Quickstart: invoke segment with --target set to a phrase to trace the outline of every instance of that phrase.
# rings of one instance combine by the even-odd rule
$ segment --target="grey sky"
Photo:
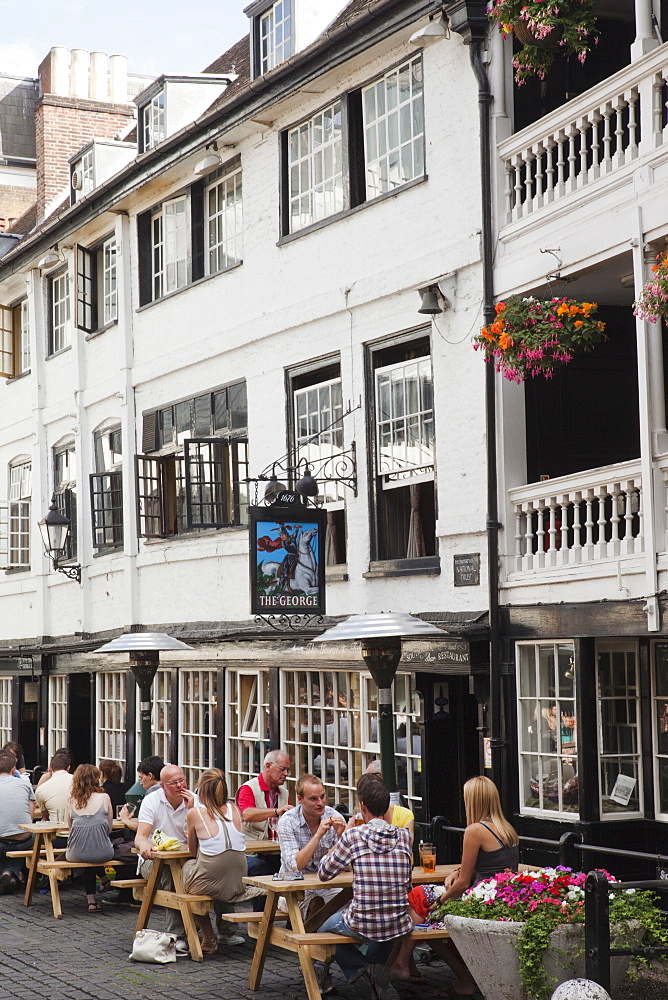
[[[251,0],[159,0],[60,0],[23,0],[0,0],[0,21],[5,27],[0,45],[0,73],[35,76],[38,65],[53,45],[127,55],[129,71],[156,76],[163,72],[198,73],[248,31],[248,19],[242,12]]]

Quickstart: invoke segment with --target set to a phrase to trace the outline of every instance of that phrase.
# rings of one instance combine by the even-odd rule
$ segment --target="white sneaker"
[[[223,934],[219,935],[219,944],[226,946],[231,946],[242,945],[246,943],[246,939],[241,935],[237,933],[232,933],[230,934]]]
[[[175,943],[175,947],[177,956],[188,956],[190,953],[188,944],[186,938],[177,938]]]

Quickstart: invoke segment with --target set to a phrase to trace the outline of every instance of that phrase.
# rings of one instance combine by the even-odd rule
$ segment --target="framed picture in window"
[[[283,614],[325,614],[325,540],[327,520],[326,511],[300,505],[286,507],[273,505],[264,507],[249,507],[250,551],[250,601],[252,614],[278,613]]]

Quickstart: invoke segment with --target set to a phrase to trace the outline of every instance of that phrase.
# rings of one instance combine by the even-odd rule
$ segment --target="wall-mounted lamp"
[[[55,247],[50,249],[38,262],[38,269],[54,267],[56,264],[64,262],[64,258],[56,245]]]
[[[71,521],[57,509],[54,495],[47,515],[37,523],[42,537],[46,555],[51,558],[54,570],[61,572],[68,578],[81,583],[81,565],[72,565],[60,566],[58,562],[66,548],[71,526]]]
[[[437,285],[432,285],[419,289],[421,297],[421,304],[418,313],[429,315],[437,315],[443,313],[443,309],[439,301],[440,293],[439,289]]]
[[[281,492],[285,492],[288,488],[285,484],[280,482],[277,478],[275,469],[273,467],[271,477],[265,488],[264,495],[265,501],[269,503],[274,501]]]
[[[304,470],[304,476],[296,483],[296,491],[303,496],[314,498],[318,496],[319,491],[319,487],[316,479],[312,476],[310,468],[308,464],[306,464]]]
[[[417,47],[424,48],[442,40],[450,37],[449,29],[443,19],[437,20],[430,20],[428,24],[411,35],[409,41],[413,45]]]
[[[218,151],[217,142],[214,142],[211,147],[207,145],[204,157],[198,161],[194,168],[194,174],[198,176],[206,174],[218,168],[222,163],[222,158]]]

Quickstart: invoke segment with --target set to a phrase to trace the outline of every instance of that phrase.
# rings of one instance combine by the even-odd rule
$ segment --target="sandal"
[[[210,942],[201,942],[201,949],[203,953],[208,955],[212,954],[216,954],[218,950],[218,942],[214,940]]]
[[[89,903],[87,907],[87,912],[90,914],[103,911],[103,907],[96,903]]]

